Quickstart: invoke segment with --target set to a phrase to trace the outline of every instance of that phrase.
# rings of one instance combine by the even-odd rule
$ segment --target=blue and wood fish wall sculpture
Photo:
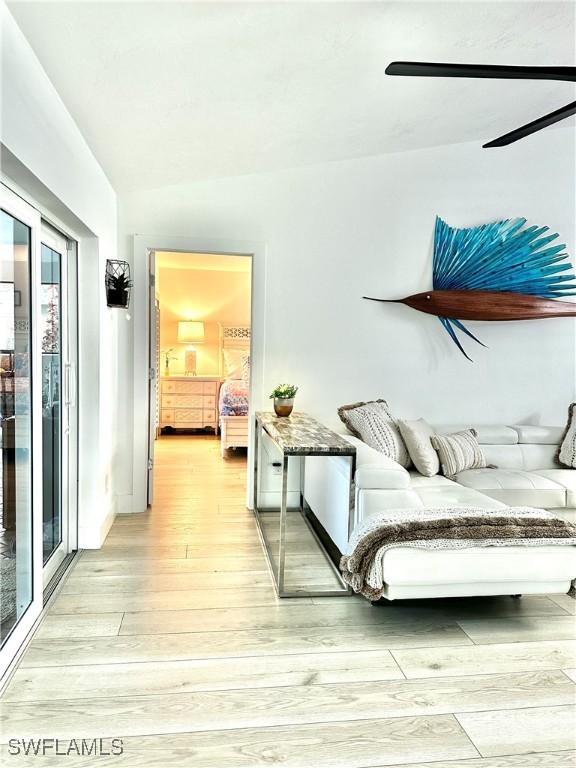
[[[433,290],[394,300],[362,297],[372,301],[401,303],[423,312],[438,316],[443,326],[464,356],[471,359],[464,349],[456,332],[460,331],[480,344],[485,345],[467,329],[461,320],[521,320],[554,317],[576,317],[576,303],[558,301],[558,297],[576,295],[576,277],[564,244],[550,245],[560,236],[556,233],[547,234],[549,227],[526,226],[525,218],[508,219],[471,228],[453,229],[437,216],[435,228],[433,264]]]

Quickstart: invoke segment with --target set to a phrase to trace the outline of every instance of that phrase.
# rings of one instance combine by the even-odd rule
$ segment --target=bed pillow
[[[410,464],[410,458],[397,425],[389,410],[387,403],[383,400],[363,402],[343,406],[338,409],[338,415],[350,432],[371,447],[381,452],[407,469]]]
[[[431,437],[435,435],[434,431],[423,418],[414,421],[398,420],[397,424],[413,464],[418,472],[427,477],[435,476],[439,473],[440,465],[438,454],[431,442]]]
[[[438,453],[443,475],[450,478],[465,470],[483,468],[487,466],[485,458],[478,442],[476,430],[470,429],[447,435],[433,435],[430,439],[432,445]]]
[[[242,369],[246,358],[249,358],[250,354],[248,349],[236,348],[223,349],[224,373],[225,378],[238,379],[242,379]]]
[[[241,377],[232,375],[238,372],[242,365],[242,358],[249,354],[248,350],[240,348],[230,347],[230,348],[222,350],[222,356],[224,360],[224,376],[228,379],[242,378]]]
[[[568,416],[568,420],[566,428],[560,447],[558,458],[559,463],[566,467],[576,469],[576,403],[572,403],[569,407]]]
[[[250,354],[246,354],[242,359],[241,368],[241,377],[244,382],[248,384],[250,377],[251,363],[250,358]]]

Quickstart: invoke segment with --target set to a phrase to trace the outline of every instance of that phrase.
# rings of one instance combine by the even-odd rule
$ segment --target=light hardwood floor
[[[23,766],[75,766],[112,765],[133,768],[226,768],[279,765],[291,768],[362,768],[385,766],[417,768],[574,768],[576,761],[575,727],[576,631],[573,602],[563,596],[401,602],[374,607],[360,598],[309,598],[279,601],[275,596],[252,515],[245,508],[245,459],[235,453],[222,461],[217,438],[171,436],[158,440],[155,505],[147,513],[117,519],[102,550],[82,552],[26,653],[1,701],[3,764]],[[59,738],[64,751],[73,739],[122,738],[123,754],[109,757],[11,756],[9,738]],[[306,545],[301,555],[302,573],[311,584],[325,581],[317,555]]]

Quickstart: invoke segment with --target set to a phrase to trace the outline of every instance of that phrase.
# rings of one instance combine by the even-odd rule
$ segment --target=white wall
[[[24,37],[5,6],[0,4],[2,82],[1,139],[3,147],[3,178],[70,232],[74,233],[79,240],[80,428],[79,508],[79,547],[99,546],[112,519],[120,495],[131,493],[131,473],[127,483],[114,469],[117,424],[115,398],[121,374],[118,367],[119,343],[127,337],[124,320],[106,308],[103,283],[105,259],[117,257],[117,203],[115,193]]]
[[[501,150],[483,150],[478,142],[272,173],[139,192],[120,198],[121,249],[131,251],[131,232],[154,234],[156,243],[169,235],[255,240],[265,243],[267,256],[263,385],[257,405],[267,406],[267,390],[280,380],[299,384],[298,407],[337,427],[337,405],[377,397],[387,398],[396,414],[412,417],[423,416],[433,422],[503,422],[564,423],[569,402],[575,397],[575,322],[569,319],[468,324],[490,349],[465,342],[475,362],[464,360],[436,319],[399,305],[380,305],[360,299],[365,294],[395,298],[431,288],[431,261],[434,218],[437,213],[454,226],[469,226],[500,218],[522,216],[558,231],[574,255],[575,214],[574,167],[575,151],[573,129],[557,129]]]

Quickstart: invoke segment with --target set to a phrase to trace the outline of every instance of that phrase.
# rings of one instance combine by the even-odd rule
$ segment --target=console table
[[[273,413],[260,411],[255,414],[254,447],[254,512],[278,596],[283,597],[314,597],[344,595],[350,594],[350,590],[342,579],[339,570],[328,554],[324,545],[310,521],[304,494],[304,480],[305,458],[309,456],[338,456],[349,457],[350,463],[349,511],[348,528],[350,535],[354,517],[354,479],[356,463],[356,448],[342,437],[306,414],[297,412],[288,417],[278,417]],[[260,443],[264,431],[273,442],[281,455],[278,468],[282,480],[280,511],[259,508],[259,467]],[[329,576],[328,584],[305,584],[297,589],[287,583],[286,574],[287,555],[295,560],[300,557],[303,563],[303,573],[314,569],[314,564],[321,559]],[[295,509],[287,509],[289,459],[299,458],[301,478],[300,507]],[[287,531],[288,521],[297,536],[293,540]]]

